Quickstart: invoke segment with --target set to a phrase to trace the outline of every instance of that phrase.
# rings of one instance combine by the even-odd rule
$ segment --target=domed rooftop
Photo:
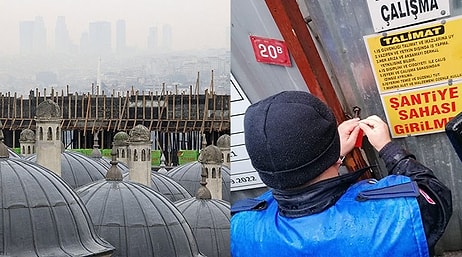
[[[113,256],[202,256],[199,252],[195,238],[186,220],[173,203],[163,196],[150,188],[141,184],[128,181],[122,181],[122,173],[117,167],[117,162],[115,158],[115,151],[113,151],[113,165],[109,171],[106,180],[98,181],[89,184],[77,189],[77,193],[85,204],[88,209],[97,233],[117,248]]]
[[[60,108],[58,104],[49,99],[47,99],[39,104],[36,110],[36,117],[40,119],[50,119],[61,118],[61,112]]]
[[[22,159],[11,159],[4,156],[0,158],[0,184],[1,194],[0,209],[2,220],[0,224],[1,237],[0,244],[0,254],[8,256],[102,256],[110,255],[114,248],[107,242],[99,237],[95,232],[87,210],[84,205],[72,189],[61,179],[56,175],[43,167]],[[1,142],[0,147],[6,147]]]
[[[129,136],[126,132],[120,131],[121,132],[117,132],[114,136],[113,141],[115,145],[126,145],[129,138]]]
[[[22,142],[35,142],[35,140],[36,140],[34,131],[33,131],[30,129],[25,129],[21,131],[19,141]]]
[[[128,141],[133,142],[146,142],[151,140],[151,133],[148,128],[140,124],[138,125],[136,125],[133,129],[129,131],[129,137]]]
[[[65,150],[61,155],[61,178],[70,185],[74,189],[81,186],[91,182],[104,179],[106,173],[108,168],[100,162],[98,162],[80,153],[68,150]],[[26,158],[26,159],[36,163],[36,155],[32,155]]]
[[[96,157],[90,156],[89,158],[98,163],[102,165],[106,168],[106,170],[110,168],[111,166],[110,162],[112,161],[108,158],[103,156],[101,157]],[[119,162],[119,167],[120,167],[123,174],[125,174],[129,172],[129,170],[127,164],[122,162]]]
[[[195,162],[190,162],[183,165],[178,166],[168,171],[166,175],[172,178],[186,189],[191,195],[195,195],[200,186],[202,168],[202,164],[198,161],[193,161]],[[222,198],[226,201],[230,202],[230,169],[225,166],[221,166],[222,176]]]
[[[230,148],[230,136],[228,134],[224,134],[218,138],[217,141],[216,145],[221,149],[224,148]]]
[[[214,145],[210,145],[202,149],[198,158],[198,161],[202,163],[212,163],[217,164],[222,163],[222,153],[220,149],[216,146]]]
[[[180,184],[170,177],[158,171],[151,171],[151,188],[155,191],[161,194],[171,201],[173,202],[187,198],[190,198],[192,195]],[[123,174],[123,181],[129,181],[129,168],[126,164],[122,162],[118,162],[118,166]],[[164,159],[165,162],[165,156]]]
[[[204,174],[203,175],[201,185],[195,197],[174,202],[176,206],[184,216],[188,222],[197,240],[199,247],[204,254],[208,256],[223,257],[230,257],[230,203],[219,199],[212,199],[210,191],[207,189]]]
[[[192,195],[180,184],[170,177],[162,173],[156,171],[152,171],[151,176],[151,184],[150,188],[166,197],[168,199],[173,202],[180,200],[185,199],[192,197]],[[127,167],[127,172],[123,174],[123,181],[129,181],[129,173]],[[120,170],[123,171],[123,168]],[[121,163],[118,164],[121,165]]]

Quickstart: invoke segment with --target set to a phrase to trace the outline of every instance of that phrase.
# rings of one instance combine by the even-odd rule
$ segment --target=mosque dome
[[[174,202],[176,206],[184,216],[191,228],[196,238],[198,246],[205,255],[219,257],[230,257],[230,203],[220,199],[212,199],[210,191],[205,187],[206,182],[201,182],[201,185],[197,192],[195,197]]]
[[[151,171],[151,183],[150,187],[155,191],[161,194],[173,202],[183,199],[191,197],[191,194],[180,184],[173,179],[163,173],[156,171]],[[129,168],[127,164],[122,162],[118,162],[118,166],[123,174],[123,180],[129,181]]]
[[[146,186],[136,182],[123,181],[121,171],[117,167],[117,161],[113,158],[113,165],[109,171],[106,179],[88,184],[77,189],[77,193],[85,204],[93,221],[95,229],[99,235],[103,237],[117,248],[112,256],[203,256],[198,249],[196,240],[185,218],[170,200]]]
[[[166,197],[168,199],[173,202],[180,200],[185,199],[192,197],[192,195],[180,184],[170,177],[162,173],[155,171],[151,171],[151,184],[150,188]],[[129,174],[128,167],[124,167],[119,161],[119,166],[122,172],[126,169],[126,171],[123,175],[123,181],[129,181]]]
[[[202,163],[210,163],[221,164],[222,162],[222,153],[220,149],[216,146],[214,145],[210,145],[202,149],[198,158],[198,161]]]
[[[90,156],[89,158],[98,163],[102,165],[106,168],[106,170],[110,168],[111,166],[110,162],[112,161],[108,158],[103,156],[101,157]],[[119,161],[119,167],[120,167],[123,174],[125,174],[129,172],[129,170],[127,164]]]
[[[224,148],[230,148],[230,136],[228,134],[224,134],[217,139],[217,144],[216,142],[217,147],[221,149]]]
[[[50,99],[48,99],[40,103],[36,109],[36,117],[40,119],[52,119],[61,118],[61,111],[59,105]]]
[[[106,172],[108,168],[100,162],[98,162],[89,157],[77,152],[66,150],[61,155],[61,178],[70,185],[74,189],[88,183],[103,179],[104,179]],[[31,155],[25,159],[35,162],[36,160],[36,155]]]
[[[149,142],[151,139],[151,133],[148,128],[140,124],[139,124],[129,131],[129,137],[128,141],[131,142]]]
[[[166,173],[166,175],[172,178],[186,189],[191,195],[195,195],[200,186],[202,168],[202,164],[198,161],[193,161],[173,168]],[[230,169],[225,166],[221,166],[222,176],[222,199],[229,202],[231,197],[230,196]]]
[[[1,236],[0,245],[0,254],[8,256],[109,256],[115,248],[99,237],[94,230],[89,214],[85,206],[72,189],[58,176],[44,167],[20,158],[12,159],[5,157],[0,157],[0,187],[2,192],[0,204],[2,221],[0,225]]]
[[[122,131],[120,131],[115,134],[113,138],[113,141],[115,145],[126,145],[129,138],[129,136],[126,132]]]
[[[21,131],[19,141],[22,142],[35,142],[35,140],[36,140],[34,131],[30,129],[25,129]]]

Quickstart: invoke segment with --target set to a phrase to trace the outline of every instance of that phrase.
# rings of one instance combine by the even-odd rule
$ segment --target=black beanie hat
[[[268,187],[276,189],[288,189],[300,186],[310,181],[322,173],[339,159],[340,149],[340,143],[335,116],[329,107],[317,98],[309,93],[301,91],[284,91],[250,105],[246,111],[244,119],[245,145],[253,166],[257,171],[261,179]]]

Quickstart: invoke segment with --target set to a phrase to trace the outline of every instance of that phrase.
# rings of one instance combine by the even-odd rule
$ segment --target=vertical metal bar
[[[331,107],[338,121],[340,122],[345,120],[345,115],[342,109],[323,63],[301,13],[296,0],[265,0],[269,10],[272,15],[274,20],[278,27],[280,32],[284,39],[310,92],[322,100]]]
[[[285,41],[310,92],[319,98],[331,107],[338,122],[346,121],[346,116],[337,97],[321,58],[317,50],[316,46],[304,20],[296,0],[265,0],[267,6],[279,30]],[[359,149],[355,148],[347,157],[345,164],[349,171],[354,171],[367,165]],[[367,173],[364,177],[371,177],[371,173]]]

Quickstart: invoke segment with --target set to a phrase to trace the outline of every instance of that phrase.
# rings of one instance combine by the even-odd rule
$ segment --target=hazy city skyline
[[[43,0],[39,1],[29,0],[0,0],[0,28],[2,28],[2,35],[0,39],[0,54],[14,55],[19,53],[19,24],[23,21],[34,21],[38,16],[43,18],[47,36],[47,49],[54,49],[56,22],[59,16],[64,16],[69,35],[72,43],[78,46],[83,33],[88,33],[90,22],[105,21],[111,23],[111,33],[112,49],[116,48],[116,24],[118,20],[124,20],[126,27],[126,46],[131,48],[146,49],[150,27],[157,27],[160,33],[163,25],[167,24],[171,26],[172,32],[172,50],[185,50],[207,48],[229,48],[229,36],[226,34],[230,24],[229,1],[223,0],[171,0],[167,1],[153,0],[135,0],[131,1],[117,0],[101,0],[97,1],[85,0]]]

